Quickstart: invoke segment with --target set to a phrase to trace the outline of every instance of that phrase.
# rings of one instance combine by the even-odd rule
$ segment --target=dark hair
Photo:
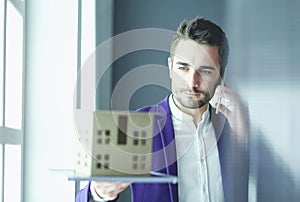
[[[193,40],[199,44],[203,44],[208,45],[215,46],[218,48],[220,57],[219,62],[221,66],[221,73],[220,71],[221,78],[224,74],[225,68],[227,63],[229,51],[229,47],[227,38],[223,30],[219,26],[208,20],[201,17],[196,17],[196,18],[188,21],[186,20],[182,22],[179,26],[176,34],[171,44],[170,56],[173,60],[175,50],[178,43],[181,39],[189,39]]]

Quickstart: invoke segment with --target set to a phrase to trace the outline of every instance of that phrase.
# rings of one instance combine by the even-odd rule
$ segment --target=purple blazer
[[[225,198],[225,201],[232,202],[244,202],[248,201],[248,189],[249,161],[247,149],[247,145],[238,145],[235,138],[230,132],[230,128],[224,116],[220,114],[216,115],[214,109],[210,107],[211,113],[211,120],[213,124],[218,142],[218,148],[223,186]],[[177,176],[177,172],[176,149],[174,139],[175,138],[173,126],[170,109],[168,102],[168,97],[167,97],[156,105],[145,107],[137,111],[146,112],[156,112],[161,115],[156,118],[154,126],[153,149],[152,170],[170,175]],[[134,183],[131,185],[132,197],[132,202],[178,202],[178,188],[177,184],[145,183]],[[76,202],[88,202],[90,196],[89,189],[90,183],[83,189],[77,193]]]

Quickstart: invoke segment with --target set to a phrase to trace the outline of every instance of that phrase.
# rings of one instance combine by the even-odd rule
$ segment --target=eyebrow
[[[205,69],[212,70],[216,70],[216,68],[211,66],[200,66],[199,69]],[[188,63],[179,61],[177,62],[176,63],[176,64],[189,67],[192,66]]]
[[[207,66],[200,66],[199,69],[203,69],[212,70],[216,70],[216,68],[215,67]]]
[[[190,64],[183,62],[178,61],[177,63],[176,61],[176,64],[184,66],[192,66]]]

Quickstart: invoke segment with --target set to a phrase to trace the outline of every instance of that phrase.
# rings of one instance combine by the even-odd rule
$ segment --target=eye
[[[178,69],[184,71],[188,71],[189,68],[185,66],[179,66]]]
[[[203,75],[208,75],[212,73],[212,71],[207,69],[204,69],[200,70],[200,73]]]

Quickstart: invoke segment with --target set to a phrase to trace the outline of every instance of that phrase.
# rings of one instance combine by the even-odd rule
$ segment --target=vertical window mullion
[[[26,87],[25,85],[25,81],[26,71],[25,73],[26,65],[25,51],[26,49],[26,26],[27,22],[26,17],[26,8],[25,4],[26,0],[24,0],[22,1],[23,5],[23,11],[22,9],[23,18],[23,45],[22,70],[22,111],[21,130],[23,131],[21,135],[22,136],[21,139],[21,201],[24,201],[24,157],[25,159],[24,150],[24,143],[23,145],[24,140],[24,136],[25,116],[25,91]]]
[[[77,88],[76,103],[76,109],[80,109],[81,107],[81,56],[82,58],[81,49],[81,42],[82,36],[81,32],[82,26],[82,0],[78,0],[78,16],[77,38],[77,79],[76,84]]]
[[[25,57],[26,41],[25,39],[26,35],[26,9],[25,4],[26,0],[24,0],[21,2],[23,5],[22,9],[23,27],[23,39],[22,43],[23,43],[22,49],[23,47],[22,54],[22,99],[21,103],[22,105],[21,124],[21,132],[22,130],[21,137],[21,173],[20,177],[21,177],[20,181],[21,185],[20,190],[21,191],[20,196],[21,201],[24,201],[24,143],[23,145],[24,140],[24,136],[25,116],[25,71],[26,65],[25,67],[26,61]]]
[[[3,144],[1,148],[2,151],[1,152],[2,156],[1,161],[1,186],[2,184],[1,189],[1,201],[4,201],[4,188],[5,172],[5,144]]]

